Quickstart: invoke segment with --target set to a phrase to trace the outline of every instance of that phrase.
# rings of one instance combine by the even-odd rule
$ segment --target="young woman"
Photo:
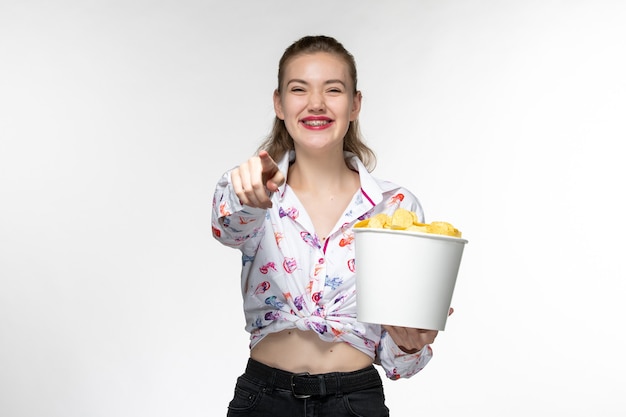
[[[423,222],[423,213],[417,198],[405,188],[374,178],[370,173],[375,161],[374,154],[361,140],[357,122],[363,98],[357,88],[357,74],[353,56],[335,39],[323,36],[306,36],[287,48],[279,63],[278,86],[273,97],[276,116],[273,131],[254,157],[224,174],[217,184],[213,202],[212,228],[214,237],[224,244],[242,251],[241,285],[247,329],[250,333],[250,357],[244,374],[238,380],[227,416],[388,416],[381,379],[373,364],[380,364],[390,379],[413,376],[426,365],[432,354],[430,346],[438,331],[360,323],[356,319],[355,288],[355,267],[352,226],[358,221],[382,212],[391,214],[398,206],[417,212]]]

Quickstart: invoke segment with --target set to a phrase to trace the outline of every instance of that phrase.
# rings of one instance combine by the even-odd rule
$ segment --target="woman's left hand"
[[[403,352],[411,354],[420,351],[425,346],[433,343],[438,334],[438,330],[432,330],[412,328],[387,325],[381,326],[386,330],[396,344]],[[448,314],[451,315],[454,311],[451,307]]]

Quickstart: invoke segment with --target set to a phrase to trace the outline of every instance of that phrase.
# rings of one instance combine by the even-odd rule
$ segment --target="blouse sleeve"
[[[264,230],[264,221],[267,215],[267,209],[254,208],[242,205],[233,188],[230,175],[231,171],[226,171],[217,183],[212,204],[212,215],[211,224],[213,236],[221,243],[227,246],[241,249],[245,254],[249,248],[253,253]]]
[[[408,378],[416,374],[426,366],[432,357],[432,349],[429,345],[425,345],[419,352],[410,354],[403,352],[395,343],[385,330],[383,330],[377,352],[378,361],[385,371],[386,375],[389,379],[396,380],[402,378]]]

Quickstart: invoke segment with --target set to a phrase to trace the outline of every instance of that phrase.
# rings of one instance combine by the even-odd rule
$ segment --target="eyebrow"
[[[324,82],[325,85],[339,83],[337,84],[341,84],[345,89],[347,84],[343,81],[339,79],[332,79]],[[300,83],[306,85],[310,84],[304,80],[300,79],[291,79],[286,83],[286,87],[293,83]]]

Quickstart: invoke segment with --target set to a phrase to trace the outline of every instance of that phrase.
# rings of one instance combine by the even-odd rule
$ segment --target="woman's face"
[[[361,92],[353,93],[354,86],[346,63],[335,54],[321,53],[300,55],[290,60],[285,69],[280,92],[276,91],[274,95],[274,106],[277,117],[284,120],[287,129],[294,141],[296,150],[305,148],[311,151],[343,150],[343,141],[350,122],[357,119],[361,104]]]

